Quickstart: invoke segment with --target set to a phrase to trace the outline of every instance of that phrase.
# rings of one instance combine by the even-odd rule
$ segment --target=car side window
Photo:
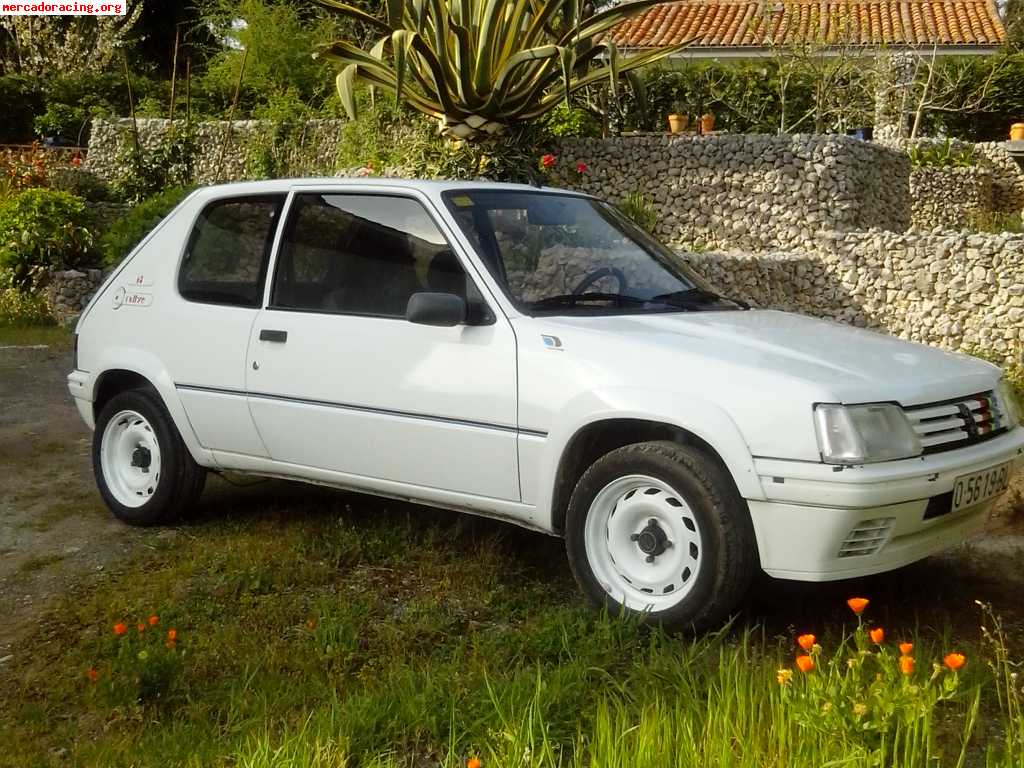
[[[451,293],[462,297],[471,306],[483,306],[482,299],[446,240],[422,204],[413,199],[399,196],[320,193],[301,193],[294,198],[279,251],[271,301],[273,308],[403,318],[411,295],[423,291]]]
[[[281,195],[220,199],[208,205],[199,216],[194,226],[179,273],[178,283],[180,295],[191,301],[250,307],[260,307],[270,251],[285,196]]]

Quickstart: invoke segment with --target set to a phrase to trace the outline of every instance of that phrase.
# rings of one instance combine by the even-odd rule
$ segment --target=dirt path
[[[0,349],[0,610],[0,672],[16,639],[30,633],[52,597],[95,579],[104,579],[126,567],[136,549],[155,543],[159,538],[179,535],[176,529],[134,529],[116,522],[103,506],[93,481],[90,457],[90,435],[73,406],[65,386],[65,375],[71,367],[70,352],[36,348]],[[1024,477],[1020,477],[1000,508],[989,535],[972,543],[978,553],[1007,556],[1007,566],[1019,567],[1018,553],[1024,550]],[[204,506],[247,494],[213,479],[204,498]]]

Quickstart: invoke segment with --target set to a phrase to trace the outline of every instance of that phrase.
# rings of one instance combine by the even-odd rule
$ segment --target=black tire
[[[151,388],[137,388],[118,393],[106,403],[98,415],[93,435],[92,454],[94,474],[98,488],[105,504],[119,520],[134,526],[153,526],[171,523],[179,518],[198,501],[205,483],[206,471],[193,460],[159,395]],[[131,506],[121,503],[109,486],[102,465],[104,435],[112,419],[126,411],[132,411],[143,417],[150,427],[159,449],[160,463],[159,477],[147,500],[139,506]]]
[[[696,448],[666,441],[634,444],[612,451],[598,460],[583,474],[572,494],[567,512],[565,535],[570,567],[583,592],[595,606],[605,608],[613,615],[642,613],[618,601],[601,584],[587,554],[586,527],[592,505],[600,492],[618,479],[633,475],[649,476],[671,487],[690,509],[697,525],[702,549],[702,560],[693,583],[679,593],[683,595],[676,604],[642,612],[645,621],[672,630],[701,631],[721,625],[736,608],[760,568],[749,510],[726,471],[720,464]]]

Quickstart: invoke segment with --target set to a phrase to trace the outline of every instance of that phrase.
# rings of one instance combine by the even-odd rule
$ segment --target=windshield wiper
[[[539,309],[555,307],[570,307],[582,302],[599,301],[611,301],[620,304],[642,305],[647,304],[648,300],[624,294],[601,292],[588,292],[579,294],[564,294],[547,297],[530,303],[530,309]]]
[[[687,307],[712,305],[721,302],[733,303],[744,309],[749,309],[749,304],[741,300],[727,298],[701,288],[695,287],[684,290],[658,295],[651,298],[650,302],[660,302],[675,306]]]

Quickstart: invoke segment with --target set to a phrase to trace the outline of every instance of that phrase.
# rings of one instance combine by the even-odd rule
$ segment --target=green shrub
[[[910,147],[908,153],[912,167],[934,167],[938,168],[961,167],[974,167],[977,163],[974,146],[968,145],[954,145],[951,139],[947,138],[942,142],[923,142]]]
[[[45,297],[40,292],[29,292],[20,290],[14,285],[13,274],[8,270],[0,270],[0,326],[20,326],[41,325],[53,323]]]
[[[81,133],[88,118],[86,111],[79,107],[73,107],[64,103],[50,102],[43,113],[35,117],[33,124],[34,131],[40,137],[60,137],[77,142],[78,138]]]
[[[157,147],[137,153],[132,143],[128,142],[117,157],[118,176],[112,181],[111,188],[113,195],[124,202],[138,203],[171,187],[179,187],[191,183],[197,150],[195,136],[191,126],[183,124],[166,134]]]
[[[657,214],[653,206],[644,194],[637,190],[626,195],[622,203],[618,206],[621,211],[636,224],[647,232],[653,234],[658,222]]]
[[[102,237],[99,244],[99,249],[104,266],[115,266],[168,214],[191,192],[191,188],[178,186],[169,188],[136,204],[128,213],[116,221]]]
[[[49,186],[53,189],[61,190],[93,202],[106,200],[109,195],[109,189],[106,183],[95,174],[80,167],[69,166],[56,168],[49,174]]]
[[[88,261],[92,253],[94,220],[86,201],[64,191],[34,188],[14,193],[0,208],[0,268],[10,271],[12,284],[19,289],[31,289],[39,284],[48,268],[71,268],[82,265]]]

